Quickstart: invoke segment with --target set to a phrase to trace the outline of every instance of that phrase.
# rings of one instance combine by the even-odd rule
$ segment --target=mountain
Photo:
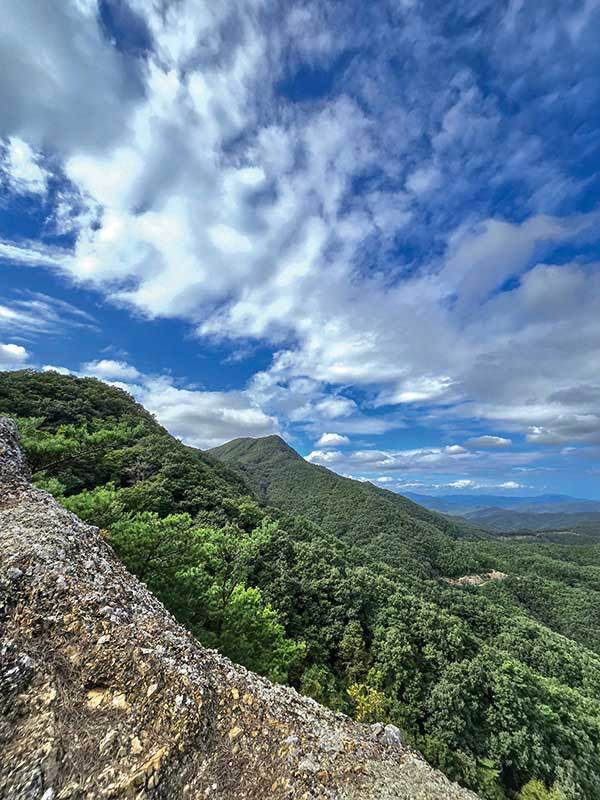
[[[600,537],[600,512],[583,512],[575,513],[553,512],[528,512],[497,508],[478,509],[463,513],[462,517],[468,521],[492,530],[505,533],[530,531],[534,532],[555,531],[561,531],[579,533],[583,535]]]
[[[467,535],[459,534],[456,523],[394,494],[350,480],[305,462],[279,438],[235,443],[219,451],[230,452],[231,464],[178,442],[124,391],[95,380],[26,371],[0,374],[0,410],[16,418],[34,484],[50,494],[67,512],[58,508],[48,493],[36,504],[19,504],[18,519],[11,516],[12,489],[2,494],[0,537],[10,534],[2,564],[16,562],[15,583],[3,588],[8,604],[0,610],[18,632],[16,656],[0,647],[0,687],[44,664],[35,708],[22,721],[28,730],[42,731],[51,759],[39,768],[46,775],[56,775],[64,767],[45,737],[47,727],[66,750],[68,768],[79,776],[82,750],[92,780],[121,780],[138,762],[120,737],[123,687],[131,682],[133,723],[145,734],[130,745],[154,760],[155,744],[169,752],[164,791],[136,772],[136,780],[158,797],[178,796],[174,771],[201,783],[196,767],[215,779],[231,770],[233,795],[254,797],[252,774],[257,771],[256,792],[277,797],[263,779],[257,752],[245,739],[229,705],[227,675],[239,674],[231,664],[206,674],[224,685],[225,696],[207,686],[208,718],[193,711],[196,728],[188,729],[179,696],[196,698],[194,663],[209,656],[191,638],[188,650],[171,627],[164,638],[159,621],[144,629],[144,614],[152,606],[164,620],[163,606],[201,644],[360,723],[397,725],[400,736],[452,779],[476,791],[483,800],[594,800],[600,796],[600,547],[589,543],[561,545],[518,537],[479,537],[472,525]],[[154,596],[139,614],[133,585],[111,601],[117,586],[108,579],[94,540],[78,527],[73,516],[99,528],[107,547],[99,552],[122,577],[112,551]],[[19,741],[29,742],[22,758],[36,763],[32,739],[19,724],[28,690],[11,694],[3,709],[13,714],[0,732],[14,766]],[[272,695],[253,678],[259,715],[251,732],[265,734],[266,769],[272,770],[269,718],[282,721],[278,697],[287,706],[288,693]],[[303,737],[327,754],[328,743],[318,744],[296,716],[298,741],[280,742],[307,749],[309,757],[289,764],[301,779],[302,767],[323,763]],[[136,665],[156,678],[142,703],[137,694]],[[69,562],[83,570],[83,595],[71,593]],[[44,705],[46,674],[52,687],[58,682],[56,711]],[[95,717],[82,713],[81,695],[89,691]],[[175,758],[171,743],[181,730],[182,760]],[[163,678],[174,693],[166,692],[167,706],[158,706]],[[103,795],[74,787],[71,797]],[[223,750],[222,719],[232,748]],[[106,737],[107,756],[93,748]],[[302,709],[315,708],[314,702],[298,700]],[[27,775],[39,786],[40,770]],[[217,765],[201,760],[213,752]]]
[[[462,532],[452,521],[393,492],[362,482],[343,477],[321,466],[308,463],[279,436],[273,435],[256,439],[240,438],[211,450],[210,454],[235,470],[262,501],[296,515],[302,515],[345,542],[367,548],[375,557],[395,567],[410,567],[416,574],[432,574],[442,569],[440,559]]]
[[[0,414],[29,420],[22,432],[26,443],[34,448],[29,457],[33,469],[48,474],[63,483],[67,495],[110,482],[123,486],[138,486],[137,493],[161,494],[161,508],[196,513],[203,509],[216,508],[223,497],[240,497],[247,494],[247,488],[237,475],[208,454],[182,444],[157,423],[153,416],[124,391],[94,378],[82,378],[50,372],[41,373],[30,370],[0,372]],[[132,492],[129,501],[133,505],[136,499]]]
[[[12,424],[0,418],[0,600],[3,639],[0,666],[0,735],[3,744],[0,762],[0,794],[7,798],[167,798],[210,797],[216,800],[317,797],[455,800],[476,800],[476,795],[451,783],[403,743],[394,726],[363,726],[330,711],[284,687],[276,686],[198,644],[137,579],[127,572],[97,532],[64,509],[45,492],[31,488]]]
[[[492,508],[505,509],[533,513],[565,513],[600,512],[600,501],[574,498],[566,495],[552,494],[533,496],[520,496],[472,494],[428,495],[407,492],[406,496],[427,508],[449,514],[466,515],[466,512]]]

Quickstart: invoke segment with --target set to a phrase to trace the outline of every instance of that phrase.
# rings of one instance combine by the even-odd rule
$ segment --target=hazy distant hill
[[[490,530],[508,533],[522,531],[540,532],[545,531],[571,531],[579,535],[585,535],[591,537],[600,537],[600,511],[573,513],[547,512],[528,512],[497,508],[485,508],[463,513],[461,518]]]
[[[468,512],[483,509],[504,509],[522,512],[539,513],[567,513],[600,512],[600,501],[574,498],[566,495],[550,494],[523,497],[499,495],[484,495],[458,494],[434,496],[407,492],[406,497],[427,508],[449,514],[467,516]]]

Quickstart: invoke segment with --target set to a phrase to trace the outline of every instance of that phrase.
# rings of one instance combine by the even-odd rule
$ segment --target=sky
[[[600,499],[600,0],[430,2],[419,0],[272,1],[268,0],[5,0],[0,31],[0,369],[53,369],[101,378],[127,389],[178,438],[204,449],[239,436],[281,435],[310,461],[399,492],[561,493]]]

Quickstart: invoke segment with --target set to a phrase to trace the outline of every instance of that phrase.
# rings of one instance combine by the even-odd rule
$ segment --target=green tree
[[[567,800],[566,796],[562,790],[556,786],[548,789],[542,781],[536,779],[532,779],[523,787],[518,796],[520,800]]]
[[[358,620],[350,620],[346,626],[338,648],[338,664],[340,670],[348,684],[353,684],[358,683],[368,670],[369,657],[364,640],[364,635],[362,627]]]
[[[375,669],[371,669],[363,682],[352,684],[348,689],[348,694],[353,703],[355,718],[362,722],[374,722],[388,719],[389,699],[382,688],[382,674]]]
[[[108,528],[122,518],[124,511],[124,505],[119,495],[113,484],[108,484],[62,499],[63,505],[69,510],[84,520],[103,529]]]

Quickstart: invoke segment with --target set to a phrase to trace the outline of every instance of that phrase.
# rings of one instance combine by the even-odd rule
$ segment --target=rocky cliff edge
[[[184,630],[138,580],[127,572],[97,531],[61,507],[49,494],[32,488],[13,422],[0,418],[0,797],[15,800],[64,800],[68,798],[208,798],[223,800],[283,799],[476,800],[475,795],[451,783],[398,740],[395,729],[361,725],[324,708],[290,688],[274,685],[202,646]]]

